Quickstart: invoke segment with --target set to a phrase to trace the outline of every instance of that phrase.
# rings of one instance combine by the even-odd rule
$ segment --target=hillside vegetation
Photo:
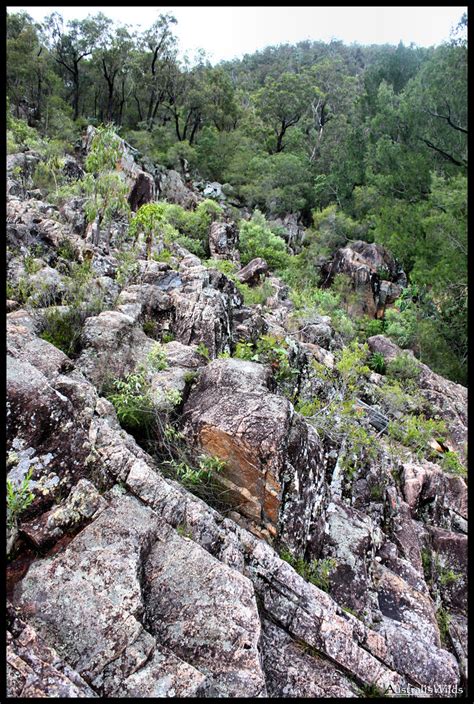
[[[464,16],[448,42],[436,48],[365,46],[310,42],[274,47],[212,67],[203,54],[194,64],[178,59],[173,16],[163,15],[141,34],[116,25],[103,15],[66,22],[55,12],[40,26],[23,13],[9,13],[7,19],[7,145],[10,153],[30,147],[39,150],[43,158],[35,173],[36,184],[54,195],[65,185],[58,173],[58,160],[70,153],[87,124],[113,123],[121,136],[153,162],[179,170],[185,178],[201,178],[222,183],[239,215],[243,208],[258,209],[271,224],[272,235],[263,235],[261,215],[248,226],[249,256],[274,254],[272,264],[292,286],[314,288],[320,281],[321,260],[349,241],[361,240],[383,244],[395,255],[409,280],[401,303],[378,328],[445,377],[461,383],[466,381],[467,353],[467,215],[467,43],[463,38],[468,19]],[[305,234],[283,245],[281,220],[292,213]]]

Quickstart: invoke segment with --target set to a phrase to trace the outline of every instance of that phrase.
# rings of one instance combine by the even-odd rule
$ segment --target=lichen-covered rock
[[[263,630],[262,653],[268,693],[269,698],[350,698],[360,696],[360,691],[348,677],[339,669],[308,646],[305,648],[292,639],[280,628],[268,620],[264,620],[262,624]]]
[[[378,612],[378,606],[374,586],[372,582],[372,572],[375,555],[382,542],[382,533],[368,516],[355,509],[344,504],[336,499],[328,505],[326,512],[325,531],[323,550],[324,556],[328,556],[334,561],[329,576],[331,595],[342,605],[363,616],[366,622],[373,622],[373,611]]]
[[[159,323],[170,317],[173,306],[170,298],[159,286],[150,284],[142,284],[138,285],[132,285],[122,290],[116,302],[117,310],[130,317],[135,321],[143,320],[145,318],[154,320]]]
[[[50,502],[49,495],[60,489],[68,489],[87,471],[85,462],[90,450],[85,429],[75,418],[74,406],[68,398],[54,388],[37,368],[26,362],[7,356],[7,448],[19,452],[28,450],[28,456],[10,471],[9,478],[15,486],[19,485],[31,468],[33,481],[31,486],[37,498],[34,505],[38,506]]]
[[[252,284],[258,283],[262,276],[266,274],[268,270],[268,265],[264,259],[260,258],[256,258],[251,261],[239,271],[235,274],[241,283]]]
[[[209,230],[209,248],[211,257],[218,259],[224,259],[234,261],[239,261],[240,257],[238,250],[239,238],[239,231],[235,222],[218,222],[216,221],[211,223]]]
[[[350,310],[354,316],[364,314],[378,318],[383,317],[386,306],[394,302],[401,292],[401,287],[406,285],[406,277],[389,251],[379,244],[356,241],[336,251],[332,259],[323,265],[321,271],[322,281],[325,286],[330,285],[337,274],[345,274],[351,278],[354,288],[359,294],[359,299],[356,303],[351,305]]]
[[[245,697],[265,695],[265,685],[257,648],[260,635],[260,623],[253,588],[247,578],[219,562],[191,540],[179,536],[172,528],[159,536],[146,562],[144,575],[147,618],[151,630],[158,640],[208,676],[208,696],[229,697]]]
[[[421,394],[429,403],[432,415],[437,414],[446,424],[449,434],[448,442],[453,450],[457,451],[462,459],[466,459],[467,427],[467,388],[438,375],[419,361],[420,375],[417,382]],[[413,354],[409,351],[402,350],[394,343],[383,335],[378,335],[367,338],[370,351],[382,354],[388,362],[403,353]]]
[[[54,507],[46,513],[26,523],[21,523],[21,534],[26,537],[38,548],[42,548],[58,540],[66,532],[73,531],[98,515],[107,505],[105,500],[98,492],[95,486],[86,479],[81,479],[72,490],[63,504]]]
[[[209,454],[218,456],[227,464],[219,477],[239,511],[253,522],[256,528],[264,529],[269,535],[279,534],[293,549],[304,551],[311,534],[313,541],[318,531],[319,519],[324,491],[322,484],[323,466],[321,449],[316,433],[294,413],[291,404],[284,398],[270,393],[267,387],[270,371],[261,365],[234,359],[222,359],[214,361],[205,368],[196,387],[192,392],[185,406],[186,432],[193,443]]]
[[[67,664],[58,654],[54,648],[49,647],[32,626],[25,624],[20,618],[14,618],[11,626],[12,632],[7,631],[7,654],[6,658],[7,698],[94,698],[98,695],[87,684],[82,677]]]
[[[185,185],[182,178],[178,172],[173,170],[168,170],[161,178],[159,182],[159,194],[160,198],[176,204],[186,209],[194,209],[202,198]]]
[[[82,352],[76,361],[76,365],[90,381],[99,387],[107,381],[122,377],[134,370],[139,363],[145,360],[146,356],[154,347],[154,341],[148,338],[140,327],[135,324],[135,320],[130,316],[118,311],[105,311],[97,316],[88,318],[84,325],[81,338]]]
[[[142,556],[149,549],[157,534],[158,522],[149,509],[143,506],[135,499],[121,497],[112,501],[111,505],[90,525],[77,536],[63,552],[50,559],[38,561],[32,565],[15,593],[15,604],[47,642],[60,651],[84,679],[96,689],[102,687],[101,675],[105,667],[122,654],[124,648],[132,644],[144,630],[138,619],[144,614],[139,576]],[[131,672],[124,668],[120,678],[125,679]]]
[[[219,352],[230,351],[230,346],[232,339],[232,324],[233,310],[241,305],[242,299],[234,284],[222,274],[214,270],[203,267],[199,260],[195,261],[191,256],[182,260],[180,264],[183,286],[169,292],[174,305],[173,319],[171,328],[177,340],[186,345],[203,343],[206,347],[211,358],[216,357]]]

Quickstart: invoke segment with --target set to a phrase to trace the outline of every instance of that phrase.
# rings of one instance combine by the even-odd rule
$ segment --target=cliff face
[[[86,226],[80,197],[57,209],[28,191],[28,173],[34,153],[9,158],[7,223],[9,296],[8,307],[8,477],[17,498],[25,481],[32,500],[12,517],[9,533],[8,672],[9,697],[249,697],[363,697],[377,693],[429,692],[452,696],[466,685],[466,607],[467,497],[465,481],[419,451],[406,432],[388,433],[388,419],[376,401],[387,392],[382,374],[362,372],[355,381],[340,360],[337,338],[327,315],[296,331],[290,320],[291,305],[282,282],[270,276],[266,305],[245,305],[233,280],[176,244],[167,261],[147,260],[141,240],[134,251],[115,222],[109,244],[97,244]],[[418,366],[415,397],[420,409],[447,424],[442,445],[435,429],[418,440],[435,452],[464,457],[466,438],[466,389]],[[160,197],[191,206],[201,199],[174,172],[149,174],[135,165],[129,154],[121,166],[128,174],[132,199]],[[210,252],[218,259],[238,260],[238,232],[232,222],[210,227]],[[402,352],[384,336],[373,336],[368,347],[388,364]],[[351,272],[351,260],[359,264],[363,250],[336,256],[333,271]],[[240,277],[253,283],[267,267],[259,261]],[[68,354],[58,349],[58,330],[68,330]],[[274,343],[259,347],[258,340],[270,332]],[[14,164],[24,169],[21,184],[13,175]],[[370,262],[364,270],[364,287],[370,281]],[[80,285],[81,297],[70,294],[73,283]],[[248,352],[236,356],[237,342]]]

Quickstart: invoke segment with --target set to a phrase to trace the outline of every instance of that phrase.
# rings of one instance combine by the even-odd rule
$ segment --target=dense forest
[[[240,59],[211,66],[204,53],[194,62],[179,58],[173,16],[165,14],[142,33],[115,24],[103,15],[65,22],[56,12],[39,25],[23,12],[7,15],[7,150],[11,153],[34,148],[44,159],[36,170],[37,185],[50,190],[50,199],[60,198],[70,187],[60,181],[60,159],[73,149],[87,125],[111,124],[136,149],[155,163],[179,170],[184,177],[221,182],[237,210],[252,209],[254,214],[241,233],[244,264],[255,256],[263,256],[304,302],[332,306],[348,297],[342,281],[331,297],[319,294],[320,272],[326,258],[351,239],[383,244],[394,254],[409,280],[397,305],[381,320],[353,320],[341,314],[340,327],[348,342],[382,332],[402,347],[414,349],[416,356],[440,374],[460,383],[466,383],[467,347],[467,15],[462,16],[449,41],[435,48],[345,45],[340,42],[305,42],[268,48]],[[302,240],[288,246],[275,220],[294,213],[305,230]]]

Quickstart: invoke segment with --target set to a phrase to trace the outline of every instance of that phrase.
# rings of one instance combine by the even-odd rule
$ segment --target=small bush
[[[442,606],[436,610],[436,617],[440,634],[441,641],[443,645],[449,645],[450,636],[449,635],[449,627],[451,622],[451,618],[446,610]]]
[[[463,477],[467,477],[467,470],[465,466],[461,463],[458,456],[456,452],[450,451],[443,453],[441,460],[441,466],[443,470],[450,474],[457,475]]]
[[[168,367],[167,355],[165,350],[160,343],[156,343],[148,354],[147,357],[147,364],[148,368],[152,371],[162,371]]]
[[[139,267],[136,255],[133,251],[121,251],[115,256],[119,262],[119,265],[116,272],[116,280],[120,287],[124,287],[133,282],[139,271]]]
[[[113,392],[107,395],[108,400],[114,405],[119,421],[125,429],[132,431],[138,430],[143,431],[151,427],[154,417],[154,409],[152,400],[149,394],[149,386],[146,379],[146,373],[143,369],[134,373],[128,375],[122,380],[115,380],[113,383]]]
[[[55,308],[45,311],[43,330],[40,334],[41,338],[49,342],[69,356],[74,356],[80,351],[80,340],[84,316],[78,308],[70,307],[66,312]]]
[[[245,306],[256,305],[264,305],[273,292],[273,288],[268,281],[264,281],[260,285],[252,287],[246,284],[235,281],[238,291],[242,294]]]
[[[11,481],[7,479],[7,523],[10,528],[16,524],[20,515],[25,511],[34,499],[34,495],[30,489],[30,483],[32,476],[32,467],[30,469],[18,487],[15,487]]]
[[[205,344],[204,342],[200,342],[197,346],[197,352],[209,361],[210,359],[210,353],[208,348]]]
[[[309,563],[302,558],[295,558],[287,549],[283,549],[280,553],[280,557],[287,562],[307,581],[315,585],[324,591],[329,591],[330,585],[330,574],[337,565],[336,561],[332,558],[326,558],[317,560],[313,560]]]
[[[371,370],[380,374],[384,374],[386,370],[386,364],[384,356],[380,352],[375,352],[370,356],[368,361],[368,365]]]
[[[418,381],[421,371],[421,367],[418,361],[409,353],[402,353],[395,358],[389,361],[386,366],[387,370],[387,376],[404,381],[407,380]]]
[[[406,415],[399,421],[390,421],[387,428],[389,436],[400,442],[404,445],[413,449],[417,455],[424,455],[431,456],[433,452],[428,444],[431,439],[442,439],[446,429],[444,422],[431,419],[426,419],[424,415],[417,416],[411,415]]]
[[[275,235],[267,223],[265,218],[260,211],[255,210],[251,220],[247,221],[242,220],[239,227],[240,233],[240,250],[242,263],[243,267],[256,257],[262,257],[268,264],[271,269],[284,269],[288,263],[290,256],[287,252],[285,241],[277,235]]]

